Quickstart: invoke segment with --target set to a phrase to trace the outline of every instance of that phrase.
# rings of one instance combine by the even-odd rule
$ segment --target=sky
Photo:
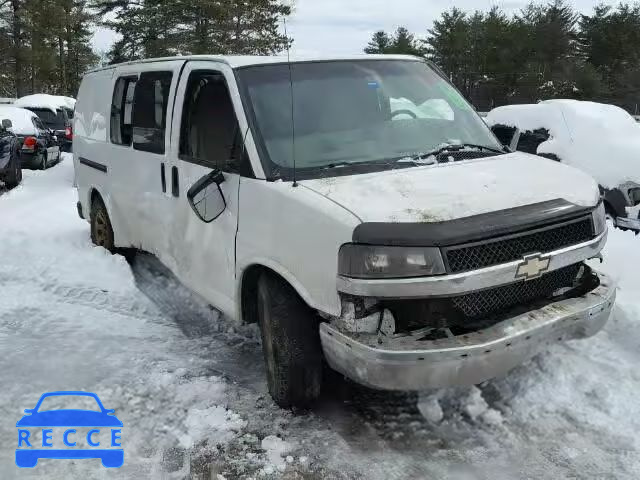
[[[295,10],[288,22],[289,35],[295,39],[292,53],[300,55],[331,54],[352,54],[361,53],[374,32],[378,30],[394,31],[398,26],[404,26],[417,35],[423,36],[441,12],[455,6],[464,10],[487,10],[494,5],[499,5],[505,12],[512,13],[519,11],[529,0],[295,0]],[[100,51],[108,51],[116,36],[113,32],[101,28],[96,30],[93,40],[94,47]],[[595,0],[574,0],[570,2],[580,12],[588,14],[599,1]],[[618,0],[602,2],[609,4],[617,4]]]

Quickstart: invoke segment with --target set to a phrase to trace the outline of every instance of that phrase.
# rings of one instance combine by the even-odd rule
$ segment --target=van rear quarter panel
[[[252,265],[260,265],[270,268],[287,280],[309,306],[326,314],[336,316],[340,315],[341,307],[337,286],[338,253],[341,245],[351,241],[354,228],[361,222],[352,213],[321,195],[303,186],[293,187],[290,182],[273,182],[242,178],[240,187],[239,222],[236,245],[238,289],[236,304],[242,298],[239,293],[243,272]]]
[[[110,117],[111,93],[113,70],[104,70],[87,74],[83,79],[81,83],[75,108],[74,123],[74,141],[73,150],[74,166],[79,198],[86,219],[89,219],[90,203],[92,191],[96,189],[101,195],[109,211],[111,211],[112,204],[108,186],[108,174],[80,164],[80,159],[86,159],[109,166],[108,149],[108,125]]]

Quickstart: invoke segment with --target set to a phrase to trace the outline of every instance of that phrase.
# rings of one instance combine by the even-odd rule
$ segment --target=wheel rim
[[[94,227],[94,231],[95,243],[100,246],[105,247],[107,244],[108,239],[107,226],[107,222],[106,215],[102,209],[97,212],[95,216]]]

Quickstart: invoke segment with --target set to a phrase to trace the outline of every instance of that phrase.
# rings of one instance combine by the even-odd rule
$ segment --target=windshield
[[[66,128],[64,116],[61,110],[57,110],[57,114],[48,109],[41,109],[33,108],[29,110],[34,112],[43,122],[47,127],[53,130],[62,130]]]
[[[494,136],[463,97],[425,62],[405,60],[357,60],[290,64],[293,83],[293,119],[295,127],[295,159],[298,179],[351,173],[360,166],[367,165],[368,171],[389,168],[391,161],[431,151],[443,144],[475,144],[497,149],[501,148]],[[293,157],[291,91],[288,64],[279,64],[244,68],[237,73],[267,177],[292,179]]]

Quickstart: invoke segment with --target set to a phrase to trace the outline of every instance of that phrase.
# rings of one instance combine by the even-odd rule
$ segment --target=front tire
[[[319,321],[314,311],[308,307],[293,288],[274,274],[264,273],[258,283],[258,320],[260,325],[269,391],[275,402],[282,408],[308,408],[320,395],[322,380],[322,353],[319,334]]]
[[[114,235],[106,207],[101,198],[98,197],[93,200],[90,213],[91,239],[96,246],[101,246],[113,254],[115,249],[114,244]]]

